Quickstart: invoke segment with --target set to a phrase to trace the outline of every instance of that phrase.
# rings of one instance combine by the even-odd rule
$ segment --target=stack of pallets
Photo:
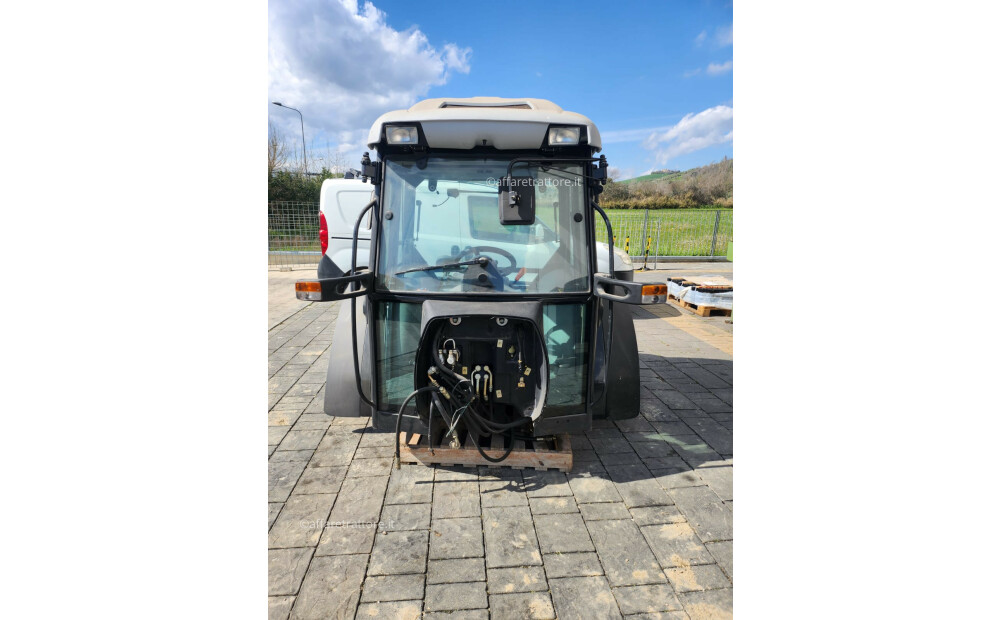
[[[668,299],[683,308],[690,310],[699,316],[708,317],[714,314],[720,316],[731,316],[732,312],[731,306],[732,302],[731,296],[719,297],[718,305],[713,305],[712,295],[719,295],[733,292],[733,287],[731,283],[726,283],[707,281],[698,281],[685,277],[667,277],[669,290]],[[691,292],[698,293],[688,297]],[[692,303],[695,299],[700,303]],[[722,303],[730,307],[722,307]]]

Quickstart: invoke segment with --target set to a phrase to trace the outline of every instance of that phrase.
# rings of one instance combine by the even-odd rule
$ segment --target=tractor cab
[[[629,419],[639,412],[638,355],[630,305],[666,302],[666,285],[633,283],[630,260],[614,249],[612,239],[596,239],[595,221],[598,216],[612,229],[597,201],[608,175],[598,130],[590,120],[542,99],[433,99],[381,116],[372,126],[367,144],[377,155],[364,154],[360,174],[372,186],[374,199],[359,213],[354,228],[352,264],[338,266],[341,277],[296,282],[297,297],[314,301],[345,300],[335,327],[325,395],[325,412],[337,416],[371,415],[375,428],[449,437],[470,436],[477,445],[588,430],[594,418]],[[372,229],[368,260],[358,267],[357,240],[361,226]]]

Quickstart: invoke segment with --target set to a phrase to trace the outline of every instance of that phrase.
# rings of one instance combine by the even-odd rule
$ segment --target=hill
[[[729,208],[733,207],[733,159],[726,158],[722,161],[684,171],[658,170],[642,176],[620,181],[609,181],[600,197],[600,202],[603,208],[697,208],[702,207]]]
[[[618,181],[622,183],[636,183],[645,181],[665,179],[670,180],[676,178],[678,178],[684,174],[682,171],[672,170],[655,170],[648,174],[629,179]]]

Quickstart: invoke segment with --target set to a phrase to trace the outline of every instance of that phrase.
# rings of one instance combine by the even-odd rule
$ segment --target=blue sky
[[[544,3],[410,2],[387,0],[359,4],[351,0],[305,0],[269,3],[269,97],[300,109],[305,117],[308,155],[320,165],[340,153],[352,167],[359,159],[368,127],[379,114],[430,97],[502,96],[543,98],[593,119],[602,134],[605,154],[624,179],[657,168],[685,169],[732,157],[733,91],[732,3],[711,1],[583,3],[558,0]],[[297,114],[269,105],[269,119],[291,144],[301,143]]]

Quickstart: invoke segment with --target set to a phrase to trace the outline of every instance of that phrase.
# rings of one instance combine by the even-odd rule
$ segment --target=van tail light
[[[319,215],[320,222],[319,229],[319,234],[322,253],[325,255],[329,244],[329,238],[327,220],[326,222],[325,214],[321,212]]]

